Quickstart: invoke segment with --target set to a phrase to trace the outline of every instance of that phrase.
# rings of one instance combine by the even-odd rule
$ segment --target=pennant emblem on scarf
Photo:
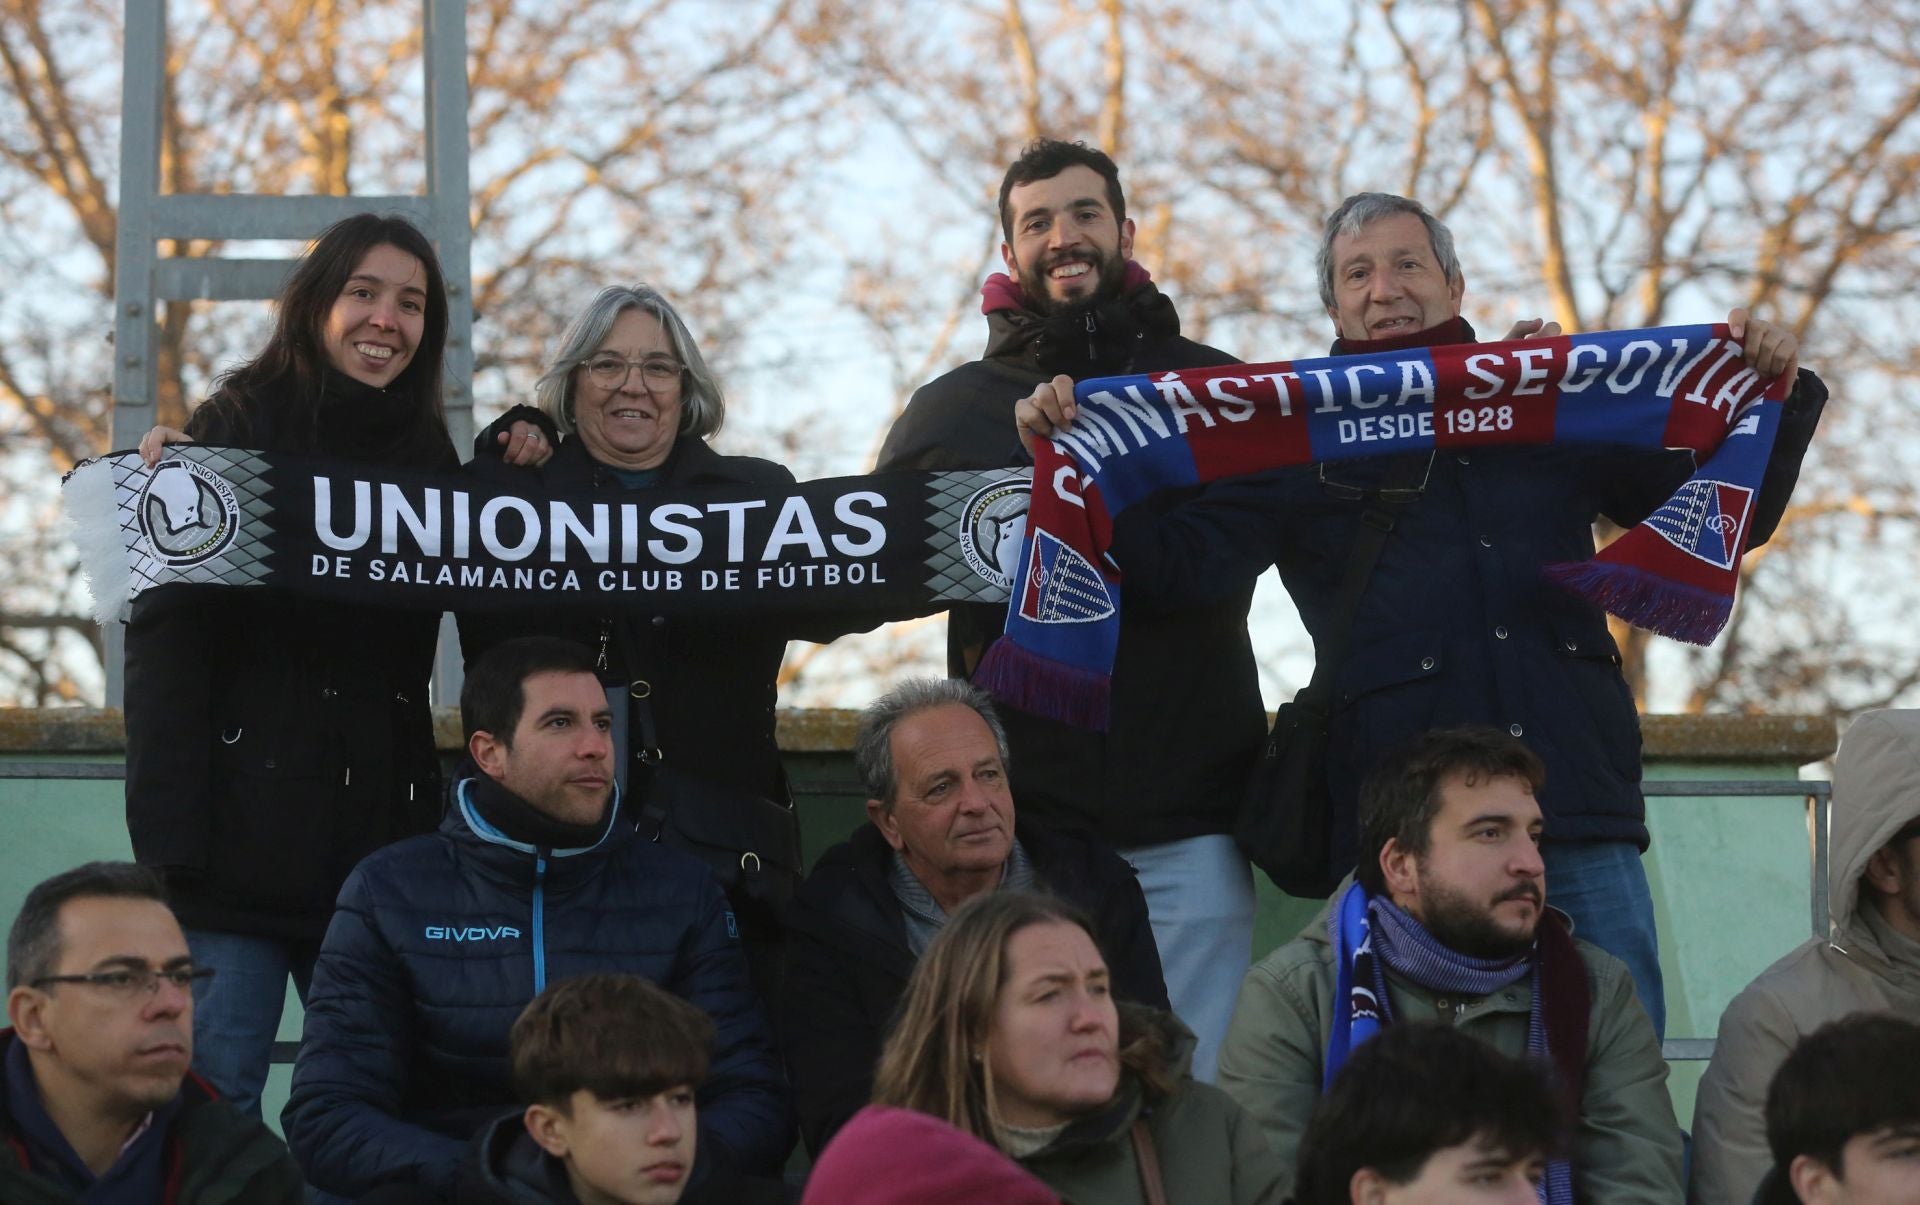
[[[1591,444],[1691,451],[1697,470],[1656,512],[1587,562],[1544,566],[1547,577],[1636,626],[1695,644],[1709,644],[1729,619],[1755,504],[1791,379],[1759,379],[1723,324],[1605,332],[1491,344],[1464,344],[1259,365],[1237,365],[1078,382],[1075,424],[1037,447],[1021,577],[1014,586],[1005,635],[989,649],[973,680],[1016,708],[1085,727],[1104,728],[1124,592],[1121,572],[1106,555],[1114,515],[1162,490],[1289,466],[1437,449],[1505,445]]]
[[[1030,622],[1045,624],[1070,624],[1098,622],[1116,615],[1114,599],[1103,578],[1084,555],[1048,532],[1040,532],[1030,543],[1030,552],[1020,584],[1019,613]]]
[[[1707,480],[1687,482],[1678,493],[1645,520],[1654,532],[1683,551],[1721,569],[1731,569],[1737,557],[1738,549],[1735,539],[1745,528],[1747,515],[1753,498],[1753,490],[1727,482]]]

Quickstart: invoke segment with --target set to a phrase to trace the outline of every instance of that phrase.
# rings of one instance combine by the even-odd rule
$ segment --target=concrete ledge
[[[1769,715],[1747,716],[1662,714],[1642,716],[1643,762],[1781,762],[1797,766],[1828,759],[1837,747],[1839,731],[1838,717],[1814,715]]]
[[[1797,766],[1829,758],[1837,745],[1838,724],[1835,717],[1812,715],[1651,715],[1641,718],[1646,762],[1772,762]],[[123,716],[117,709],[52,708],[48,709],[0,709],[0,754],[116,754],[124,752]],[[787,753],[843,753],[851,750],[858,719],[857,711],[840,709],[781,709],[777,716],[777,740]],[[440,708],[435,711],[436,740],[441,749],[449,752],[462,746],[456,709]]]

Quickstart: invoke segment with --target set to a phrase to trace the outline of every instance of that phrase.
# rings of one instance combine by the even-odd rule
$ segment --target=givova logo
[[[424,928],[425,939],[464,942],[494,940],[505,938],[518,938],[522,935],[519,929],[509,926],[488,927],[484,926],[473,926],[461,927],[428,925]]]

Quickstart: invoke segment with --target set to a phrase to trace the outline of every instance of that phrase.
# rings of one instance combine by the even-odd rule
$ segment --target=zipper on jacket
[[[1098,358],[1097,347],[1097,323],[1093,313],[1088,313],[1085,317],[1085,326],[1087,337],[1088,363],[1096,363]]]
[[[532,899],[532,936],[534,971],[534,991],[536,995],[543,991],[546,984],[546,972],[544,942],[544,878],[547,865],[545,854],[536,853],[535,881]]]

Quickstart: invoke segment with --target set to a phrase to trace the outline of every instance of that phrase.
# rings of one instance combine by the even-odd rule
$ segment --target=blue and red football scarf
[[[1710,643],[1729,618],[1756,500],[1791,379],[1759,379],[1724,324],[1604,332],[1539,340],[1426,347],[1260,365],[1237,365],[1082,381],[1076,385],[1077,419],[1070,430],[1038,445],[1025,538],[1012,583],[1006,635],[989,650],[973,679],[1015,707],[1084,727],[1105,728],[1110,675],[1118,640],[1122,575],[1107,554],[1115,514],[1161,490],[1294,465],[1457,447],[1580,443],[1692,451],[1699,468],[1670,499],[1591,561],[1545,567],[1549,577],[1634,625],[1696,644]]]

